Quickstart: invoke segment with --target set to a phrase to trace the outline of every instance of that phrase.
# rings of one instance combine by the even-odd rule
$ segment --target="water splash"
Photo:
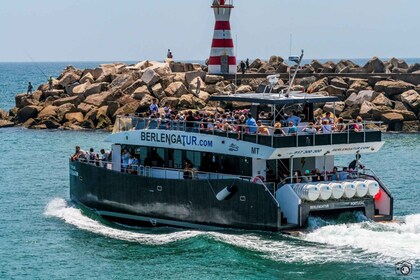
[[[77,208],[69,206],[65,199],[60,198],[56,198],[49,202],[44,211],[44,215],[51,217],[55,217],[63,220],[67,223],[72,225],[80,229],[88,231],[97,234],[116,239],[125,241],[136,242],[147,245],[162,245],[174,242],[191,238],[201,234],[203,232],[195,231],[179,231],[166,234],[145,234],[127,230],[123,230],[107,226],[82,214],[81,210]]]
[[[319,219],[312,220],[317,225],[313,231],[303,235],[299,238],[294,238],[278,234],[253,233],[235,232],[231,233],[182,230],[168,233],[154,234],[141,233],[137,231],[119,229],[107,226],[82,214],[80,209],[69,206],[65,199],[57,198],[49,202],[44,212],[46,216],[58,218],[80,229],[111,238],[148,245],[163,245],[196,237],[208,238],[233,246],[254,252],[265,258],[284,263],[295,263],[299,262],[310,263],[371,263],[382,264],[386,262],[393,263],[402,259],[411,260],[416,263],[420,260],[420,214],[405,217],[405,223],[399,224],[395,223],[383,224],[368,221],[351,224],[339,224],[329,225],[325,220]],[[355,219],[363,220],[363,216],[355,215]]]
[[[361,223],[328,225],[317,229],[303,236],[303,240],[307,241],[320,243],[334,246],[338,248],[348,247],[363,250],[363,252],[377,255],[384,260],[390,261],[410,260],[417,263],[420,261],[420,214],[403,217],[403,223],[378,223],[367,221]]]

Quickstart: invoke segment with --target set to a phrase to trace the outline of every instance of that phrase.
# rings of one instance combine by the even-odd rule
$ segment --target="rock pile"
[[[212,94],[224,94],[232,91],[233,85],[221,76],[207,75],[207,66],[196,64],[175,62],[167,63],[143,61],[132,66],[121,63],[111,64],[102,64],[98,68],[81,70],[69,65],[51,85],[43,84],[32,95],[20,94],[15,97],[16,107],[7,112],[0,110],[0,127],[19,125],[29,128],[40,129],[111,129],[117,115],[146,112],[153,98],[158,99],[161,106],[168,101],[177,110],[195,109],[212,111],[223,110],[218,103],[208,101]],[[419,132],[420,96],[420,85],[413,84],[398,80],[392,80],[376,76],[372,73],[420,73],[420,64],[409,65],[403,61],[395,59],[385,62],[373,57],[363,68],[348,60],[343,60],[337,63],[329,62],[322,64],[315,60],[298,71],[308,74],[303,78],[297,79],[293,90],[306,90],[311,93],[338,96],[341,101],[336,104],[336,114],[347,119],[360,115],[367,120],[383,121],[387,126],[388,130],[412,132]],[[273,56],[267,62],[257,59],[250,64],[250,73],[286,73],[289,67],[281,57]],[[237,93],[245,93],[257,90],[261,83],[265,83],[267,79],[256,79],[244,78],[236,89]],[[372,74],[365,79],[342,75],[320,78],[314,73],[359,73]],[[325,104],[317,113],[332,111],[332,104]],[[277,90],[286,88],[288,81],[279,79]],[[196,95],[197,78],[200,80],[200,93]],[[229,105],[235,107],[243,107],[248,105],[234,103]]]

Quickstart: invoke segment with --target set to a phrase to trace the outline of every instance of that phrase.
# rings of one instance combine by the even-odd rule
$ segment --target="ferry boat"
[[[127,116],[117,118],[113,133],[105,139],[111,143],[112,160],[101,164],[80,160],[70,160],[70,198],[78,205],[111,221],[129,225],[148,226],[169,226],[210,230],[218,230],[226,228],[254,230],[277,231],[306,227],[310,215],[336,214],[346,211],[360,211],[369,219],[376,221],[393,220],[393,197],[385,185],[371,169],[355,164],[354,169],[340,170],[341,175],[333,180],[328,172],[334,169],[336,156],[351,154],[359,159],[361,155],[377,152],[383,145],[381,130],[365,121],[363,131],[353,131],[348,125],[346,131],[326,133],[308,133],[301,131],[307,122],[314,119],[314,109],[321,104],[338,101],[338,97],[291,92],[287,94],[269,92],[267,93],[236,94],[212,96],[210,100],[222,102],[242,102],[252,104],[251,111],[255,117],[261,108],[270,109],[272,114],[271,127],[292,106],[301,106],[305,115],[295,135],[274,134],[270,127],[270,135],[252,134],[246,126],[235,132],[212,129],[203,122],[170,121]],[[121,153],[124,149],[139,157],[139,164],[128,171],[122,164]],[[321,170],[316,180],[308,180],[307,170]],[[184,169],[185,160],[192,164],[194,168]]]

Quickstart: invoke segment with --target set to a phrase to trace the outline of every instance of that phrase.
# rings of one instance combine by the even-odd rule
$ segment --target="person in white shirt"
[[[288,124],[289,122],[293,122],[296,127],[299,126],[300,122],[301,122],[301,118],[297,116],[296,116],[294,112],[290,112],[289,117],[287,119]]]
[[[125,171],[127,168],[129,164],[130,154],[126,149],[123,149],[122,152],[121,159],[122,165],[122,169]]]

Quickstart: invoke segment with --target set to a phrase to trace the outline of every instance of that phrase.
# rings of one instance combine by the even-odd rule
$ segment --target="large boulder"
[[[88,104],[83,102],[77,106],[77,110],[82,113],[85,114],[90,111],[94,108],[98,107],[91,104]]]
[[[414,64],[410,66],[409,65],[408,72],[411,73],[412,73],[420,70],[420,64],[418,63],[416,63]]]
[[[185,94],[187,95],[183,95],[180,99],[178,106],[183,109],[191,109],[195,107],[194,96],[191,94]]]
[[[53,102],[52,105],[55,106],[60,106],[64,104],[72,104],[76,106],[77,106],[84,100],[84,96],[82,95],[80,96],[74,96],[63,98],[58,99]]]
[[[375,91],[380,92],[385,92],[385,94],[389,96],[401,94],[402,93],[409,90],[414,89],[414,85],[411,84],[403,81],[381,81],[375,84]]]
[[[392,101],[386,97],[383,93],[381,93],[377,96],[376,96],[372,102],[374,104],[377,106],[386,106],[391,107],[392,105]]]
[[[377,57],[373,57],[370,61],[369,60],[363,68],[368,72],[366,73],[385,73],[385,66],[383,62],[378,58]]]
[[[69,113],[65,114],[65,120],[70,121],[68,122],[73,122],[82,123],[84,121],[84,117],[82,113],[80,112],[77,112],[73,113]]]
[[[133,79],[132,75],[128,74],[124,74],[115,78],[109,86],[109,88],[114,89],[124,90],[134,82]]]
[[[27,94],[23,93],[15,96],[15,103],[17,108],[22,108],[27,106],[36,105],[39,103],[38,101],[32,98],[32,96],[28,96]]]
[[[88,85],[91,83],[87,82],[86,83],[80,84],[77,85],[68,89],[67,93],[71,95],[79,95],[84,94]]]
[[[326,87],[327,85],[328,87],[328,80],[327,78],[323,78],[311,84],[308,89],[308,92],[317,92],[321,91],[321,89]]]
[[[369,89],[369,85],[367,80],[361,79],[354,79],[349,81],[352,82],[349,88],[351,90],[359,91]]]
[[[94,83],[94,78],[92,74],[91,73],[87,73],[83,76],[82,77],[79,82],[82,84],[89,82],[90,84]]]
[[[336,96],[342,99],[344,99],[346,95],[346,88],[339,88],[335,86],[330,85],[320,89],[320,91],[326,91],[331,96]]]
[[[100,107],[106,105],[108,101],[112,101],[113,97],[112,93],[110,92],[102,92],[104,93],[95,94],[88,96],[84,101],[84,103],[90,104],[96,106],[96,107]]]
[[[172,71],[168,63],[163,63],[155,62],[150,68],[156,72],[160,77],[168,75],[172,73]]]
[[[10,121],[6,120],[0,120],[0,128],[13,127],[14,125],[14,123]]]
[[[400,122],[404,121],[404,116],[402,114],[394,112],[388,112],[390,113],[386,113],[381,116],[381,121],[382,121],[386,124],[392,124],[390,123]]]
[[[110,117],[112,117],[119,108],[120,106],[118,102],[114,101],[111,101],[107,103],[107,108],[106,115]]]
[[[348,88],[348,84],[341,78],[339,77],[335,77],[337,78],[333,78],[330,83],[331,85],[336,87],[339,88],[347,89]]]
[[[56,106],[51,105],[41,109],[43,110],[39,112],[38,117],[40,119],[46,119],[51,117],[55,117],[57,115],[57,111],[58,107]]]
[[[418,120],[414,120],[416,121],[404,121],[403,123],[402,132],[407,133],[416,133],[420,132],[420,124]]]
[[[248,85],[243,85],[239,86],[236,90],[236,93],[247,93],[252,91],[252,87]]]
[[[206,75],[205,79],[205,83],[208,84],[216,84],[216,83],[221,81],[225,79],[224,78],[223,76],[213,75]]]
[[[259,69],[262,65],[262,63],[261,59],[257,59],[259,58],[255,59],[250,65],[250,68],[255,68]]]
[[[145,95],[150,95],[150,92],[147,86],[145,85],[136,89],[131,96],[133,98],[137,100],[142,100]]]
[[[339,116],[344,111],[345,107],[345,102],[335,102],[335,115]],[[334,104],[333,102],[329,102],[324,105],[323,110],[325,112],[329,112],[334,113]]]
[[[67,72],[58,82],[59,85],[63,87],[65,87],[68,85],[75,83],[79,81],[80,77],[79,73],[71,71],[72,72]]]
[[[186,94],[188,94],[188,90],[182,82],[175,82],[171,84],[165,89],[165,92],[166,96],[170,97],[174,96],[175,97],[180,97]]]
[[[136,101],[127,104],[121,107],[117,110],[116,111],[113,116],[114,117],[121,115],[132,114],[137,113],[140,105],[140,101]]]
[[[60,106],[56,109],[56,115],[59,120],[62,120],[67,113],[72,113],[77,112],[77,109],[75,105],[71,104],[64,104]]]
[[[200,81],[204,81],[207,73],[203,71],[190,71],[185,73],[185,81],[187,85],[189,85],[193,82],[197,80],[195,79],[198,77],[202,80]]]
[[[152,88],[151,94],[152,93],[154,97],[158,98],[160,100],[165,97],[164,91],[162,85],[160,83],[156,83],[158,84],[155,84]]]
[[[359,114],[362,118],[367,119],[372,119],[373,117],[373,113],[375,109],[376,106],[373,103],[366,100],[362,103]]]
[[[158,82],[160,78],[160,75],[156,73],[153,69],[149,68],[147,68],[143,74],[141,78],[142,81],[148,86],[152,86]]]
[[[374,91],[370,90],[364,90],[357,93],[353,93],[349,96],[345,102],[346,105],[348,106],[361,105],[364,101],[368,101],[370,102],[374,100],[378,95],[378,93]]]
[[[134,93],[136,89],[137,89],[142,86],[143,86],[147,85],[140,79],[137,79],[136,81],[131,84],[131,85],[124,89],[123,93],[129,95]]]
[[[104,91],[107,91],[108,87],[109,84],[104,82],[100,83],[90,84],[86,86],[84,94],[84,97],[87,97],[91,95],[100,93]]]
[[[28,119],[33,118],[33,119],[37,117],[39,112],[42,110],[42,107],[30,105],[22,108],[17,112],[17,116],[16,116],[19,123],[23,123],[27,121]]]
[[[7,120],[9,115],[9,113],[1,109],[0,110],[0,119],[3,120]]]
[[[402,102],[406,103],[410,107],[415,110],[420,110],[420,94],[418,93],[414,90],[410,90],[403,93],[402,93],[400,97]]]

